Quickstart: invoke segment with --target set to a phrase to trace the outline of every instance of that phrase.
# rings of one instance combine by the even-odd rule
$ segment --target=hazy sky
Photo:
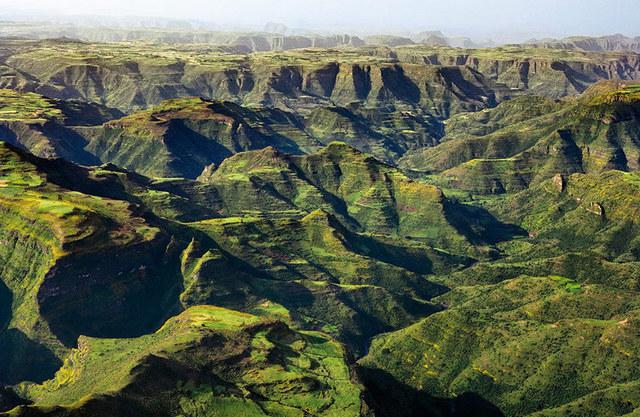
[[[441,29],[462,34],[553,34],[557,35],[578,34],[599,34],[622,33],[630,35],[640,35],[640,0],[392,0],[101,0],[0,0],[0,15],[12,12],[38,12],[42,14],[71,14],[126,15],[196,19],[229,25],[262,25],[269,21],[282,22],[291,27],[379,32],[385,30],[389,32]]]

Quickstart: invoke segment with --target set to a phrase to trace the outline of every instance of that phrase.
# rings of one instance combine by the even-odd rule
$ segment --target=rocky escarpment
[[[0,225],[1,296],[12,311],[1,311],[0,343],[7,358],[0,379],[4,383],[16,383],[15,378],[39,381],[50,376],[59,364],[59,357],[76,342],[78,335],[87,333],[119,335],[124,336],[149,330],[160,323],[177,303],[178,281],[165,262],[158,263],[158,259],[172,260],[169,237],[146,222],[128,202],[88,196],[69,188],[62,187],[50,180],[48,170],[58,183],[66,176],[79,183],[86,171],[63,162],[41,160],[3,143],[0,147],[0,209],[2,213]],[[155,298],[153,305],[145,304],[149,297]],[[103,188],[96,184],[92,188],[97,191]],[[28,358],[33,353],[38,359]],[[132,320],[132,314],[139,319]]]
[[[313,152],[331,141],[341,140],[384,161],[393,162],[408,151],[436,144],[442,135],[442,123],[434,117],[408,107],[379,110],[356,105],[346,108],[327,103],[326,107],[316,107],[301,114],[262,106],[252,108],[244,107],[232,102],[211,101],[200,98],[187,98],[164,101],[160,105],[96,126],[84,126],[93,120],[90,112],[82,112],[86,119],[78,119],[72,109],[57,109],[55,114],[46,114],[48,99],[35,94],[20,94],[12,92],[14,98],[31,99],[36,102],[30,110],[4,121],[0,113],[0,138],[6,142],[27,150],[40,157],[49,158],[59,157],[83,165],[97,165],[111,163],[149,176],[196,178],[206,166],[220,163],[226,158],[238,152],[272,146],[291,155]],[[330,87],[321,76],[315,84],[309,82],[309,88],[322,90]]]
[[[23,24],[13,28],[9,25],[4,28],[4,33],[10,32],[12,35],[30,39],[50,39],[63,38],[88,42],[112,43],[117,42],[153,42],[162,44],[204,44],[232,52],[244,53],[286,50],[312,47],[329,48],[364,45],[364,41],[356,36],[346,34],[336,35],[284,35],[275,33],[249,32],[224,32],[201,30],[190,30],[151,28],[118,28],[102,27],[98,29],[84,26],[62,26],[50,25],[46,27]]]
[[[640,57],[634,53],[600,54],[578,53],[571,60],[552,54],[539,53],[534,49],[524,49],[510,53],[504,53],[502,48],[496,48],[493,54],[484,50],[467,50],[462,53],[440,52],[425,54],[418,50],[407,49],[399,51],[399,59],[408,62],[425,62],[433,65],[454,66],[468,66],[488,78],[503,84],[511,89],[522,90],[532,94],[555,98],[580,94],[591,85],[601,80],[637,80],[640,76]]]
[[[140,49],[116,47],[94,57],[83,58],[80,50],[84,45],[71,42],[55,46],[59,50],[53,54],[48,45],[37,43],[17,44],[6,59],[7,71],[0,75],[0,85],[19,85],[51,97],[74,98],[101,103],[126,111],[157,104],[163,99],[187,96],[197,96],[254,104],[262,103],[301,110],[328,101],[344,106],[355,102],[369,106],[409,105],[443,118],[460,111],[471,111],[492,106],[507,97],[527,92],[553,97],[578,94],[600,79],[638,79],[640,60],[637,55],[629,53],[589,54],[577,51],[565,56],[555,53],[539,54],[536,49],[510,48],[465,50],[419,46],[405,46],[396,48],[366,47],[348,50],[300,50],[290,52],[237,55],[218,52],[206,52],[199,61],[192,59],[188,48],[168,55],[158,46],[159,59],[149,60]],[[15,84],[18,72],[25,81]]]
[[[46,324],[39,323],[33,309],[38,307],[33,298],[33,290],[51,265],[51,250],[43,243],[27,235],[7,229],[7,224],[10,220],[14,225],[17,219],[14,212],[2,209],[3,220],[0,235],[0,258],[2,282],[0,286],[0,299],[2,303],[2,310],[0,314],[0,359],[4,364],[0,373],[0,384],[5,385],[15,384],[24,380],[41,381],[50,377],[61,364],[59,359],[54,352],[58,353],[62,350],[60,346],[46,346],[39,341],[41,333],[47,333]],[[21,312],[19,317],[14,316],[13,311]]]
[[[139,416],[149,417],[181,415],[196,417],[203,410],[222,410],[222,415],[273,416],[300,415],[304,413],[325,414],[340,417],[371,416],[368,405],[363,399],[363,388],[348,367],[346,353],[338,343],[321,333],[298,332],[291,329],[284,322],[212,306],[200,306],[189,309],[166,322],[157,332],[133,339],[101,339],[82,337],[79,346],[71,352],[56,377],[40,385],[31,384],[22,391],[33,403],[13,410],[10,415],[25,416],[127,416],[134,412]],[[66,374],[74,377],[65,380]]]

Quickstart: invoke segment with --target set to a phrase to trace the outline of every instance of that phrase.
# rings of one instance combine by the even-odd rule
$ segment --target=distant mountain
[[[532,40],[526,43],[527,45],[546,48],[567,49],[575,49],[592,52],[615,51],[623,51],[640,52],[640,37],[629,37],[619,34],[599,37],[578,36],[564,38],[558,40],[554,39]]]
[[[419,43],[421,43],[432,46],[450,46],[447,38],[442,32],[438,31],[426,31],[418,34],[415,37]]]
[[[391,35],[371,35],[364,38],[366,44],[373,45],[382,45],[390,47],[395,47],[405,45],[412,45],[416,43],[411,39],[407,37]]]
[[[487,48],[496,47],[495,43],[489,40],[475,40],[468,37],[448,37],[440,31],[425,31],[411,36],[387,35],[369,35],[364,38],[366,44],[373,45],[382,45],[392,47],[407,45],[419,44],[431,46],[445,46],[457,48]]]
[[[402,36],[371,37],[378,45],[284,49],[310,39],[275,23],[259,34],[223,34],[224,44],[131,42],[107,44],[70,39],[0,39],[0,417],[425,417],[631,417],[640,407],[640,53],[544,48],[518,45],[476,49],[436,32],[422,34],[427,45]]]
[[[226,48],[230,51],[245,53],[260,51],[272,51],[314,47],[329,48],[343,46],[363,46],[365,42],[356,36],[344,35],[333,35],[295,34],[280,25],[267,25],[265,32],[227,32],[178,26],[172,27],[165,26],[159,27],[138,26],[134,27],[104,26],[88,26],[61,24],[44,25],[40,23],[6,23],[0,29],[0,37],[16,37],[32,39],[53,39],[66,38],[89,42],[119,42],[142,41],[169,44],[207,44]]]
[[[269,22],[265,24],[264,28],[264,32],[269,33],[280,34],[285,35],[289,33],[290,29],[285,25],[281,23]]]

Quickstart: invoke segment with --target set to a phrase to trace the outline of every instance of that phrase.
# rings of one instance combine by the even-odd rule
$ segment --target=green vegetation
[[[612,289],[596,285],[580,286],[565,278],[554,277],[548,278],[519,277],[495,285],[485,286],[461,287],[442,297],[451,307],[444,312],[436,314],[415,325],[375,340],[368,356],[361,361],[363,366],[381,368],[418,389],[423,389],[434,395],[453,396],[466,392],[476,392],[497,405],[507,415],[538,415],[533,413],[549,408],[557,410],[555,415],[571,415],[574,411],[586,415],[600,415],[601,405],[587,400],[592,393],[618,386],[624,386],[637,380],[640,370],[635,363],[640,347],[636,336],[638,292],[619,293]],[[615,390],[609,394],[607,409],[632,411],[638,405],[638,391]],[[584,408],[577,411],[576,402]]]
[[[579,172],[595,173],[614,169],[626,171],[638,169],[638,129],[640,118],[637,110],[638,98],[636,84],[616,82],[604,82],[595,85],[578,98],[565,100],[562,104],[539,98],[519,98],[490,110],[479,113],[457,115],[447,122],[442,145],[408,154],[399,162],[402,167],[417,171],[440,174],[449,186],[480,194],[496,194],[522,190],[560,173],[566,175]]]
[[[471,413],[480,416],[631,416],[640,408],[640,316],[640,147],[640,89],[632,80],[596,82],[602,78],[637,78],[637,62],[628,54],[511,46],[479,50],[408,44],[395,36],[377,39],[392,46],[293,49],[255,44],[263,35],[228,38],[229,48],[181,42],[171,46],[138,42],[99,44],[62,40],[4,40],[0,84],[15,89],[0,91],[0,175],[0,411],[8,416],[232,416],[457,417]]]
[[[43,123],[48,120],[62,117],[62,112],[57,108],[53,102],[37,94],[31,93],[22,94],[12,90],[1,89],[0,92],[0,121],[7,122],[11,122],[18,121],[28,123]]]
[[[90,410],[95,415],[109,415],[110,402],[124,399],[142,415],[201,415],[230,416],[299,416],[321,412],[333,416],[354,416],[361,412],[361,388],[352,382],[340,345],[323,335],[311,332],[296,333],[282,323],[265,320],[255,316],[209,306],[192,307],[170,320],[155,333],[134,339],[105,339],[81,338],[77,348],[70,352],[55,378],[40,385],[25,384],[18,390],[35,405],[15,411],[13,415],[45,413],[46,407],[61,406],[66,408],[65,414],[78,415]],[[157,390],[158,403],[149,403],[142,393],[150,389]]]

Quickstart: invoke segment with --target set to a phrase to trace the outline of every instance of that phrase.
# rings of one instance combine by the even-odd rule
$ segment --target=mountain
[[[312,332],[296,332],[281,322],[215,307],[202,306],[191,308],[168,321],[157,332],[134,339],[101,339],[81,337],[77,348],[70,352],[64,365],[56,374],[56,378],[40,385],[32,384],[24,388],[34,403],[13,411],[11,415],[62,416],[112,416],[115,409],[124,415],[153,416],[170,416],[179,413],[185,416],[197,416],[202,409],[215,409],[218,416],[281,416],[320,412],[338,416],[356,416],[369,414],[361,398],[362,388],[348,377],[350,372],[344,361],[344,352],[340,345],[320,334]]]
[[[346,34],[337,35],[287,34],[287,28],[280,25],[266,25],[264,32],[231,32],[215,31],[208,28],[194,28],[187,22],[161,26],[154,23],[150,25],[112,25],[101,23],[97,25],[84,25],[60,23],[38,24],[14,22],[6,22],[0,32],[1,37],[17,37],[29,39],[54,39],[63,38],[86,42],[110,43],[115,42],[149,42],[161,44],[193,44],[212,45],[231,52],[241,53],[275,51],[314,47],[329,48],[364,45],[364,41],[357,37]]]
[[[479,193],[498,193],[521,190],[559,173],[594,172],[615,169],[624,171],[637,170],[640,166],[637,131],[640,124],[638,84],[610,82],[596,84],[576,99],[559,102],[533,97],[522,97],[480,113],[458,115],[447,121],[444,138],[439,146],[421,150],[407,156],[399,163],[405,168],[440,173],[445,181],[459,188]]]
[[[356,352],[361,352],[372,335],[401,328],[443,307],[428,301],[446,289],[425,279],[426,274],[455,270],[474,262],[470,256],[486,257],[489,246],[517,232],[486,214],[473,224],[464,219],[465,208],[447,200],[436,187],[411,181],[394,169],[337,142],[318,153],[299,157],[281,154],[271,148],[239,154],[224,161],[217,169],[207,170],[199,182],[180,179],[154,180],[107,165],[86,169],[58,159],[41,159],[5,144],[0,147],[2,163],[0,182],[2,280],[3,317],[0,338],[5,366],[0,376],[3,384],[12,385],[24,380],[37,383],[16,391],[17,396],[35,404],[22,410],[26,413],[99,413],[125,403],[143,413],[156,413],[143,396],[157,372],[170,373],[158,389],[168,395],[162,409],[170,410],[204,401],[230,402],[229,407],[257,407],[249,400],[236,400],[244,384],[254,385],[253,380],[225,379],[220,383],[208,373],[212,367],[225,367],[223,360],[206,356],[212,342],[221,338],[216,334],[219,319],[202,317],[201,306],[214,305],[243,312],[210,313],[247,318],[236,330],[253,346],[254,331],[275,332],[270,343],[293,343],[287,325],[332,334]],[[325,383],[315,383],[301,376],[306,391],[336,405]],[[251,314],[285,322],[244,328],[253,319]],[[101,369],[111,362],[119,364],[105,375]],[[247,368],[267,366],[248,358]],[[274,351],[265,356],[274,364],[279,354]],[[123,364],[117,359],[126,351],[130,361]],[[366,182],[358,175],[363,169],[370,173]],[[184,359],[202,354],[202,362]],[[345,383],[346,389],[357,393],[357,387]],[[452,249],[444,251],[431,246],[438,244]],[[210,326],[215,331],[192,330]],[[315,335],[309,343],[321,343]],[[94,395],[86,398],[90,386]]]
[[[258,52],[202,44],[86,43],[71,39],[35,40],[0,40],[0,192],[0,416],[278,416],[410,417],[631,416],[640,408],[638,321],[640,301],[640,162],[638,56],[633,53],[509,46],[485,50],[420,45],[319,48]]]
[[[428,45],[433,46],[450,46],[449,41],[443,33],[439,31],[426,31],[420,33],[416,35],[418,42]]]
[[[440,132],[440,123],[433,117],[396,109],[374,114],[330,105],[314,109],[304,115],[274,108],[261,106],[249,108],[230,102],[221,102],[195,98],[167,100],[149,109],[118,118],[121,114],[117,111],[79,102],[52,100],[33,93],[20,94],[12,90],[0,90],[0,103],[6,105],[4,113],[0,111],[0,129],[5,141],[42,157],[60,157],[84,165],[97,165],[108,162],[151,176],[196,178],[209,164],[219,164],[226,158],[240,151],[260,149],[270,146],[291,154],[310,153],[335,140],[342,140],[385,161],[392,162],[409,150],[436,143]]]
[[[640,52],[640,37],[629,37],[619,34],[600,37],[578,36],[565,38],[558,40],[531,40],[527,44],[541,47],[559,49],[573,49],[596,52],[611,51],[621,51]]]
[[[394,47],[406,45],[412,45],[416,43],[410,38],[401,36],[391,35],[371,35],[364,38],[366,44],[371,45],[380,45],[390,47]]]

